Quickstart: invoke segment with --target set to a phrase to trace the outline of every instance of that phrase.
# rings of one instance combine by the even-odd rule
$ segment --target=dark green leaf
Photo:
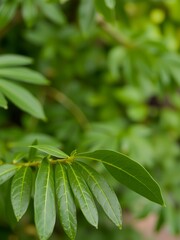
[[[0,185],[7,181],[9,179],[15,174],[17,170],[17,166],[10,164],[2,164],[4,165],[0,165]]]
[[[61,164],[56,165],[55,176],[56,194],[57,198],[58,210],[61,222],[64,229],[64,230],[70,239],[75,239],[77,228],[76,209],[76,208],[71,190],[69,184],[67,177],[66,171],[65,167]]]
[[[37,72],[27,68],[23,67],[15,68],[16,67],[12,67],[10,68],[0,68],[0,77],[8,78],[11,79],[24,82],[29,83],[35,84],[42,85],[48,84],[48,81],[44,76]]]
[[[74,195],[78,202],[79,206],[81,210],[88,222],[97,228],[98,224],[98,215],[96,207],[91,193],[85,181],[79,171],[76,165],[77,164],[67,165],[68,173],[68,175],[72,191],[73,191]]]
[[[2,107],[6,109],[7,109],[7,102],[3,94],[0,92],[0,107]]]
[[[52,234],[55,223],[56,214],[55,203],[54,183],[52,166],[48,163],[46,159],[44,159],[41,164],[36,178],[35,185],[34,205],[35,217],[35,222],[39,237],[42,240],[47,240],[50,236]]]
[[[110,187],[104,178],[93,169],[87,165],[83,163],[79,162],[75,162],[79,165],[79,170],[86,181],[91,191],[109,218],[121,229],[122,225],[122,217],[121,208],[118,200],[116,195],[112,189]]]
[[[34,146],[30,146],[37,149],[42,152],[46,153],[52,156],[59,158],[67,158],[68,156],[67,154],[55,147],[48,145],[32,145]]]
[[[35,117],[42,119],[45,119],[45,116],[41,105],[39,101],[28,91],[22,87],[18,85],[3,79],[0,79],[0,91],[8,98],[17,106],[21,109],[27,112]]]
[[[18,222],[25,213],[28,207],[30,200],[31,196],[32,180],[32,171],[30,167],[21,167],[17,172],[13,178],[12,184],[11,187],[11,199],[14,212],[17,219]]]
[[[1,55],[0,58],[0,68],[3,67],[8,67],[12,66],[25,65],[32,63],[32,59],[28,57],[12,54],[4,54],[6,55]]]
[[[117,180],[131,189],[136,192],[150,200],[159,204],[164,205],[164,203],[159,185],[157,183],[152,177],[146,170],[144,167],[139,164],[128,157],[120,153],[108,150],[97,150],[97,151],[89,153],[79,154],[79,158],[82,159],[88,159],[98,161],[103,163],[107,169],[112,175]]]

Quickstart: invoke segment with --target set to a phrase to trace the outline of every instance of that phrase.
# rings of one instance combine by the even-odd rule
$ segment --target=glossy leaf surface
[[[44,76],[37,72],[33,70],[23,67],[13,67],[9,68],[0,68],[0,77],[8,78],[10,79],[24,82],[29,83],[43,85],[48,84],[48,81]]]
[[[17,219],[17,221],[19,221],[26,211],[28,207],[30,200],[31,196],[32,178],[32,171],[30,167],[21,167],[17,172],[13,178],[12,184],[11,187],[11,200],[14,212]]]
[[[58,211],[62,225],[64,229],[64,230],[70,239],[75,239],[77,228],[76,209],[73,196],[72,193],[67,176],[66,170],[65,166],[61,164],[57,164],[55,172],[55,180],[56,192],[58,208]]]
[[[9,179],[15,174],[17,170],[17,166],[10,164],[3,164],[5,165],[0,165],[0,185],[7,181]]]
[[[28,91],[24,88],[18,85],[3,79],[0,79],[0,91],[8,98],[17,106],[21,109],[36,117],[41,119],[45,119],[45,116],[43,110],[39,101]]]
[[[92,195],[85,181],[79,171],[76,165],[77,164],[67,165],[68,173],[68,177],[70,182],[71,188],[82,212],[89,223],[97,228],[98,224],[98,214]]]
[[[93,169],[87,165],[81,162],[77,162],[78,167],[79,165],[79,170],[86,181],[91,191],[101,206],[108,217],[120,228],[122,227],[122,214],[120,205],[116,195],[114,192],[103,177]]]
[[[14,54],[4,54],[6,55],[1,55],[0,58],[0,68],[3,67],[8,67],[12,66],[25,65],[32,63],[32,59],[28,57],[23,56]]]
[[[129,188],[150,200],[159,204],[164,205],[164,203],[159,185],[157,183],[147,171],[144,167],[139,164],[128,157],[120,153],[108,150],[99,150],[89,153],[79,154],[79,158],[81,155],[81,159],[88,159],[97,161],[103,163],[112,176],[120,182],[125,185]]]
[[[30,146],[35,148],[42,152],[46,153],[52,156],[59,158],[67,158],[68,156],[67,154],[55,147],[48,145],[32,145],[34,146]]]
[[[55,223],[56,215],[55,202],[54,183],[52,166],[48,163],[46,159],[44,159],[41,164],[36,178],[35,185],[34,205],[35,217],[35,222],[39,237],[42,240],[46,240],[49,238],[53,231]]]

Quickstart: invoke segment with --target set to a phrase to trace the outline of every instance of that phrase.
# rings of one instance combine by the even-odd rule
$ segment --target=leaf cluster
[[[126,156],[119,153],[107,150],[103,150],[87,153],[82,153],[78,154],[74,152],[69,156],[57,148],[46,145],[32,145],[29,154],[31,161],[24,162],[22,157],[21,162],[15,162],[11,164],[2,164],[0,167],[0,184],[4,183],[13,177],[11,185],[11,200],[14,213],[18,222],[27,210],[32,195],[34,202],[34,219],[38,234],[40,239],[44,240],[49,238],[53,231],[56,219],[56,203],[57,205],[57,210],[63,229],[70,239],[75,239],[77,229],[76,206],[77,203],[87,221],[96,228],[98,227],[98,214],[94,199],[98,202],[108,217],[120,230],[122,226],[122,215],[121,208],[117,196],[104,177],[86,163],[81,161],[91,160],[99,162],[103,164],[115,179],[141,195],[158,204],[164,205],[164,203],[159,186],[146,170],[140,165]],[[37,150],[47,155],[35,162]],[[34,167],[38,169],[35,172]],[[31,192],[34,188],[34,193]]]

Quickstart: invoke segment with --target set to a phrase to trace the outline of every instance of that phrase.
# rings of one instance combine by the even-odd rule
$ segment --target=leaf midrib
[[[147,189],[150,191],[155,198],[156,199],[157,199],[159,203],[159,199],[155,196],[157,195],[154,195],[154,194],[149,187],[148,187],[142,182],[137,179],[137,178],[130,174],[127,174],[128,173],[121,168],[117,167],[114,165],[110,163],[103,161],[103,160],[90,157],[84,156],[80,156],[78,157],[90,160],[93,160],[104,163],[105,164],[109,165],[120,170],[130,176],[140,183]],[[154,181],[153,178],[152,180]]]
[[[84,198],[84,193],[83,193],[81,185],[78,179],[76,174],[75,173],[73,168],[69,165],[74,175],[79,187],[82,194],[84,200],[86,204],[86,206],[87,206],[91,216],[94,221],[95,224],[96,222],[94,218],[91,213],[90,208],[89,210],[89,206],[87,202],[85,196]]]
[[[95,177],[94,179],[93,173],[89,172],[89,170],[80,163],[78,161],[78,163],[89,175],[94,181],[104,196],[110,207],[112,212],[113,212],[114,217],[116,218],[117,222],[119,222],[119,220],[115,214],[110,203],[108,198],[107,197],[105,193],[101,187],[96,179]]]

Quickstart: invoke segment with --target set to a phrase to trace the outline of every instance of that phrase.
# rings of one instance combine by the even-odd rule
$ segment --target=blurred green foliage
[[[137,217],[144,217],[152,211],[156,213],[158,218],[157,225],[157,231],[166,223],[172,233],[177,235],[180,231],[179,219],[180,213],[180,180],[179,176],[180,166],[180,144],[180,94],[179,90],[180,82],[180,0],[150,0],[146,1],[138,0],[123,0],[119,1],[97,0],[92,1],[78,0],[59,1],[31,0],[1,0],[0,5],[0,54],[17,54],[27,56],[35,60],[31,67],[42,74],[51,81],[51,86],[39,87],[27,83],[23,86],[34,94],[42,104],[47,118],[47,122],[43,122],[30,116],[8,103],[9,111],[0,108],[0,160],[9,162],[16,157],[18,150],[25,151],[27,145],[31,144],[34,139],[38,139],[38,143],[60,146],[64,151],[69,153],[75,148],[79,151],[87,151],[99,149],[108,149],[120,151],[135,159],[144,165],[161,185],[165,196],[167,208],[163,209],[157,208],[152,204],[119,186],[108,176],[116,188],[123,208],[129,210]],[[4,200],[5,190],[9,186],[3,185],[0,189],[0,236],[4,239],[9,239],[8,236],[21,236],[17,239],[36,239],[36,233],[32,221],[32,205],[28,213],[18,225],[13,222],[5,211]],[[87,238],[87,233],[91,230],[93,239],[120,239],[141,239],[138,235],[131,230],[116,232],[106,220],[102,220],[99,231],[87,229],[82,220],[82,224],[79,228],[77,239]],[[58,226],[52,239],[58,239],[61,234],[62,239],[66,239]],[[0,103],[2,103],[2,98],[0,94]]]

